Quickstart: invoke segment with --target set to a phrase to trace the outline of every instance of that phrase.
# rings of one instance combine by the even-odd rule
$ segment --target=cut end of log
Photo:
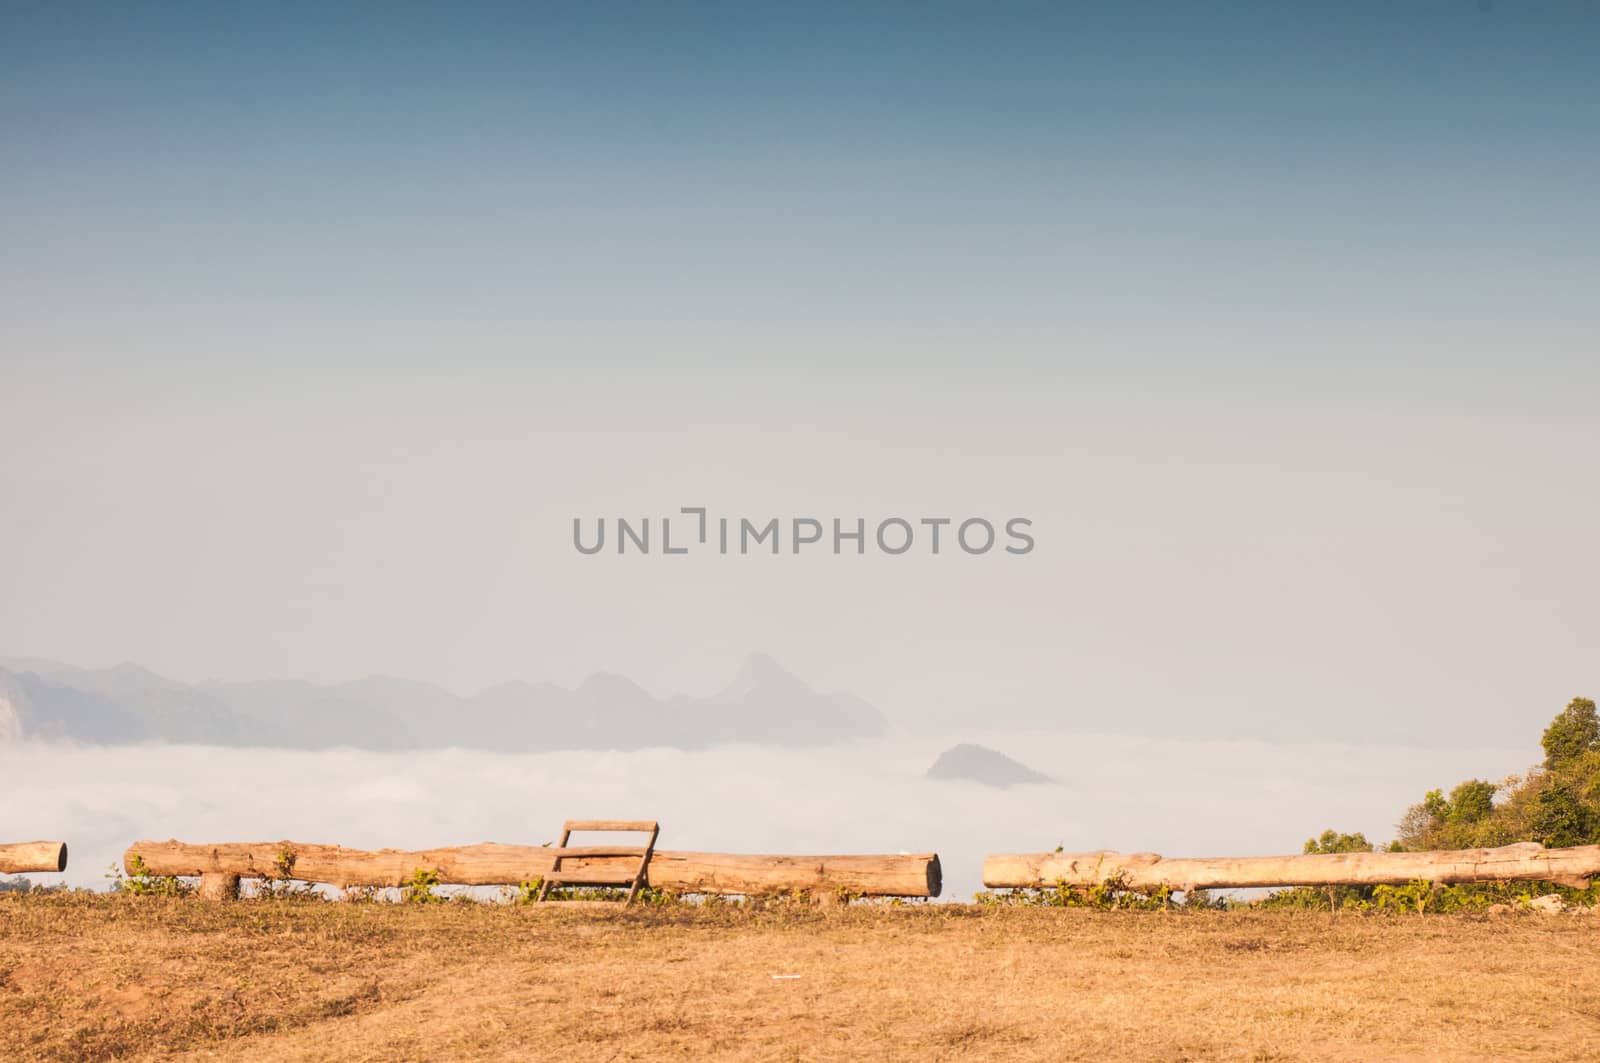
[[[942,867],[937,854],[932,854],[927,865],[927,891],[926,896],[933,898],[940,896],[942,888]]]
[[[221,872],[206,872],[200,876],[200,881],[197,893],[198,897],[205,900],[238,900],[240,889],[240,876]]]
[[[0,873],[59,872],[65,871],[68,863],[67,843],[56,841],[37,841],[25,843],[0,844]]]

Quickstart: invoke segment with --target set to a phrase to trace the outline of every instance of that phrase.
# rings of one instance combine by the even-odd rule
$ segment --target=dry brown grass
[[[1147,1059],[1151,1060],[1600,1059],[1600,916],[1406,917],[1294,912],[1111,912],[942,906],[753,912],[672,908],[345,905],[286,899],[211,904],[195,900],[75,895],[0,898],[0,1058],[519,1059],[538,1054],[570,1059]]]

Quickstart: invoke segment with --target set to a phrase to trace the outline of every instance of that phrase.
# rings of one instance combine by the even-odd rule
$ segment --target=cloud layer
[[[1429,789],[1475,776],[1497,780],[1534,760],[1530,751],[1171,741],[1095,735],[971,732],[936,739],[886,739],[827,749],[791,751],[733,747],[697,752],[658,749],[623,753],[500,754],[457,750],[417,753],[313,752],[182,746],[94,748],[26,742],[0,745],[0,776],[9,783],[0,811],[0,840],[64,839],[72,860],[66,875],[35,878],[95,887],[130,842],[143,838],[206,842],[290,839],[367,848],[413,848],[492,841],[536,844],[557,839],[561,820],[574,817],[651,817],[661,820],[663,848],[792,853],[937,851],[945,868],[945,898],[965,901],[978,886],[986,852],[1109,848],[1179,855],[1288,853],[1324,827],[1365,831],[1374,841],[1389,837],[1402,810]],[[924,777],[940,750],[958,740],[980,742],[1012,754],[1060,782],[1003,789]]]

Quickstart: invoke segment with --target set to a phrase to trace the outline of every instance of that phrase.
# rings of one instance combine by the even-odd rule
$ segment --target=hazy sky
[[[1574,694],[1600,691],[1600,491],[1600,298],[1600,7],[1550,3],[779,5],[44,4],[0,6],[0,651],[103,665],[129,658],[181,678],[401,674],[468,690],[515,677],[573,682],[597,668],[624,671],[657,692],[712,690],[755,648],[823,687],[854,689],[906,726],[1048,726],[1109,731],[1429,737],[1449,727],[1523,744]],[[1038,548],[1027,557],[580,557],[570,546],[572,517],[660,515],[692,504],[730,515],[1032,517]]]

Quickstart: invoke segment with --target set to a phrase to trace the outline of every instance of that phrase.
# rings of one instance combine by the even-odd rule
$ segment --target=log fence
[[[642,867],[640,849],[614,846],[528,846],[491,843],[425,850],[363,850],[290,841],[195,845],[171,841],[137,841],[124,852],[123,865],[129,875],[200,877],[202,896],[236,896],[240,879],[290,880],[344,887],[401,887],[427,871],[442,885],[515,885],[536,881],[619,883],[685,894],[754,895],[807,891],[817,894],[847,893],[867,897],[938,898],[943,884],[938,854],[854,855],[739,854],[651,849]],[[1247,857],[1166,858],[1156,853],[1104,851],[988,855],[983,864],[982,883],[990,889],[1038,889],[1059,886],[1090,887],[1110,882],[1132,891],[1394,885],[1426,880],[1439,884],[1524,881],[1549,882],[1582,889],[1600,872],[1600,845],[1547,849],[1533,842],[1493,848],[1418,852],[1370,852]],[[68,855],[65,842],[0,843],[0,874],[66,871]]]

